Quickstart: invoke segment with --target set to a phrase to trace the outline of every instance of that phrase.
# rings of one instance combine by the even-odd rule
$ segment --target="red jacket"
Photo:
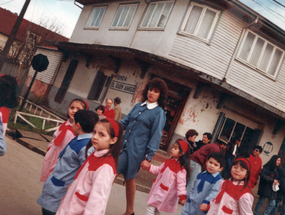
[[[193,153],[190,157],[190,160],[192,160],[201,165],[203,172],[205,169],[205,167],[206,161],[210,153],[211,154],[213,152],[222,152],[222,148],[221,148],[220,144],[216,143],[210,143],[212,144],[207,144],[203,146],[198,150]]]
[[[110,118],[114,119],[115,117],[115,112],[112,108],[108,109],[110,110],[106,109],[106,106],[104,106],[104,111],[103,115],[107,117],[105,118]]]
[[[262,165],[262,161],[260,157],[255,158],[252,154],[251,154],[249,158],[248,158],[251,165],[251,170],[250,185],[252,189],[257,183],[257,181],[259,177],[261,171]]]

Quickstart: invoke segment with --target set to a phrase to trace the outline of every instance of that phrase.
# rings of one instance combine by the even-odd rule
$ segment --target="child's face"
[[[102,115],[103,111],[101,109],[97,109],[97,111],[96,111],[98,115]]]
[[[74,119],[74,114],[79,110],[84,109],[84,108],[81,102],[79,101],[75,101],[71,103],[68,110],[68,115],[70,118],[72,122]]]
[[[175,142],[171,150],[171,157],[178,159],[181,155],[179,148],[179,145],[176,143]]]
[[[246,169],[239,165],[241,164],[238,163],[234,165],[233,165],[231,169],[231,176],[232,176],[234,181],[240,181],[244,179],[247,175],[247,169]]]
[[[109,133],[106,128],[106,124],[101,122],[98,122],[95,126],[93,132],[92,139],[91,137],[92,146],[99,151],[105,149],[109,149],[110,147],[110,145],[114,144],[117,140],[117,138],[116,137],[112,138],[111,137]]]
[[[224,168],[220,167],[220,163],[215,159],[211,157],[206,163],[206,168],[209,173],[214,174],[222,170]]]

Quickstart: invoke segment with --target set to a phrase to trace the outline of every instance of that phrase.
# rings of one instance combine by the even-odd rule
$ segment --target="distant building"
[[[204,132],[213,132],[212,142],[221,135],[225,135],[231,140],[237,137],[241,138],[240,149],[251,151],[254,145],[261,145],[267,151],[261,155],[264,163],[274,154],[278,153],[284,141],[285,131],[285,65],[284,61],[285,39],[285,32],[258,13],[236,0],[229,1],[223,0],[206,0],[200,1],[180,0],[150,1],[140,0],[136,1],[100,0],[77,0],[83,7],[81,14],[69,42],[57,42],[53,43],[63,52],[64,57],[56,78],[49,95],[49,103],[52,108],[66,110],[68,104],[74,97],[81,97],[88,100],[92,108],[102,104],[105,98],[114,98],[118,96],[122,99],[121,107],[123,115],[127,114],[141,97],[140,93],[148,80],[154,77],[160,77],[167,81],[169,88],[168,102],[165,108],[167,119],[161,143],[161,149],[168,150],[176,139],[183,136],[189,128],[193,128],[197,130],[201,139]]]
[[[33,86],[31,93],[30,98],[37,99],[45,99],[52,84],[62,58],[62,52],[59,52],[55,47],[50,45],[47,41],[56,41],[67,42],[69,39],[63,36],[45,28],[38,25],[27,20],[23,19],[16,35],[15,40],[11,48],[7,57],[6,63],[11,64],[7,67],[10,69],[2,69],[3,73],[12,75],[13,76],[17,76],[18,67],[21,63],[21,67],[28,69],[33,56],[36,54],[41,53],[47,56],[49,60],[49,65],[47,70],[43,72],[38,74]],[[18,16],[10,11],[0,8],[0,50],[3,50],[4,47],[12,30]],[[34,70],[31,68],[28,74],[27,82],[24,85],[22,89],[22,94],[24,94],[34,74]],[[13,70],[11,71],[5,71],[7,70]]]

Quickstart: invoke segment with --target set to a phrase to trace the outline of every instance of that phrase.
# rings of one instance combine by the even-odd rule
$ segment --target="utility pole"
[[[4,64],[4,62],[6,57],[9,52],[10,48],[14,41],[14,39],[21,23],[23,19],[23,17],[25,13],[30,2],[30,0],[26,0],[26,1],[15,23],[8,39],[3,50],[0,55],[0,72]]]

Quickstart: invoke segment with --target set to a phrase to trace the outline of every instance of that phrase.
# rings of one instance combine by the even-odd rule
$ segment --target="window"
[[[132,20],[133,17],[137,8],[138,4],[126,4],[124,5],[120,5],[117,12],[115,17],[111,26],[112,29],[128,29]]]
[[[180,33],[191,36],[196,37],[203,40],[203,41],[208,42],[213,34],[220,12],[220,11],[214,9],[204,5],[202,5],[195,3],[191,3],[181,26]]]
[[[107,8],[107,6],[102,6],[100,7],[93,7],[93,8],[90,15],[85,27],[90,28],[96,28],[98,29],[104,14]]]
[[[267,75],[272,78],[276,78],[279,69],[284,55],[284,51],[279,48],[253,32],[248,30],[246,33],[240,49],[237,56],[239,60],[243,62],[248,64],[258,70],[261,71]]]
[[[168,18],[173,5],[173,1],[161,1],[159,2],[154,2],[150,3],[148,8],[146,12],[142,22],[140,26],[141,30],[142,28],[146,28],[151,29],[149,28],[158,29],[163,29],[165,26],[166,22]]]

